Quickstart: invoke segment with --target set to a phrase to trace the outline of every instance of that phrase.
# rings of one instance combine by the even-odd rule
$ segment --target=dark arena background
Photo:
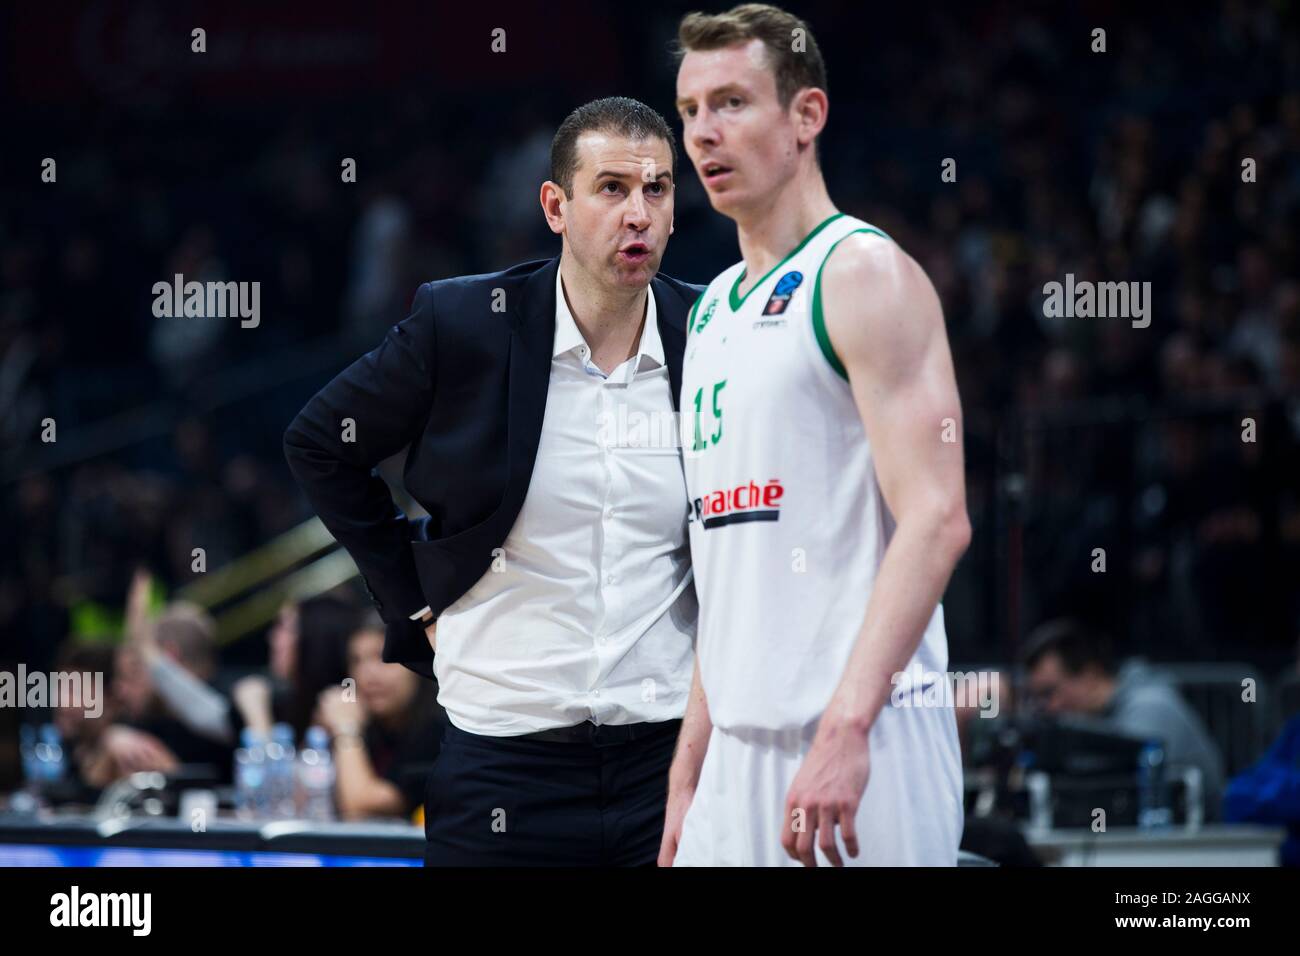
[[[0,154],[0,515],[0,867],[420,864],[424,787],[442,715],[431,684],[394,663],[386,685],[402,708],[354,731],[404,800],[380,817],[336,799],[328,749],[339,720],[321,713],[321,694],[351,676],[350,640],[376,622],[357,567],[320,522],[285,466],[284,430],[313,395],[407,315],[419,284],[559,254],[537,204],[556,127],[575,106],[609,94],[635,97],[662,113],[681,139],[670,45],[689,3],[18,3],[0,11],[5,145]],[[815,31],[827,65],[831,115],[818,152],[837,207],[881,227],[926,269],[941,299],[963,405],[967,504],[973,535],[942,600],[956,695],[966,792],[962,863],[972,867],[1226,867],[1300,865],[1300,21],[1294,2],[791,4]],[[702,285],[740,258],[734,224],[714,211],[680,143],[675,222],[661,272]],[[259,285],[257,319],[160,315],[156,286],[176,277]],[[1154,911],[1119,899],[1139,886],[1108,872],[1074,908],[1098,924]],[[1132,315],[1089,315],[1073,292],[1084,283],[1133,289]],[[101,679],[98,714],[55,700],[58,672]],[[1239,886],[1217,870],[1212,880],[1145,876],[1151,892]],[[379,469],[411,516],[398,455]],[[1250,917],[1251,907],[1222,904],[1186,914]],[[1127,727],[1120,697],[1156,718]],[[1017,892],[1051,894],[1049,876]],[[252,750],[265,780],[245,779]],[[249,734],[269,714],[279,731]],[[238,873],[214,891],[238,892]]]

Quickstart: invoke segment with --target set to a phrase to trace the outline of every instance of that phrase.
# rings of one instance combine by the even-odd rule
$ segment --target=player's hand
[[[436,629],[437,623],[435,618],[429,618],[425,628],[426,637],[432,649],[436,654]]]
[[[666,808],[665,822],[661,846],[657,862],[659,867],[672,867],[681,837],[684,819],[694,797],[694,789],[682,787],[669,790]]]
[[[781,838],[781,844],[789,856],[811,867],[817,865],[815,847],[820,847],[833,866],[844,866],[836,842],[836,829],[838,825],[848,856],[856,858],[859,850],[855,824],[856,814],[868,781],[870,768],[868,737],[861,729],[837,722],[825,717],[819,727],[811,748],[805,757],[787,795]]]

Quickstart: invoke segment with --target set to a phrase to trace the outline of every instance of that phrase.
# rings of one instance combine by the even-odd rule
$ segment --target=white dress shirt
[[[651,291],[637,353],[606,376],[595,364],[568,306],[557,269],[555,331],[548,392],[536,461],[522,509],[493,566],[471,589],[437,618],[434,671],[439,683],[439,701],[456,727],[487,736],[512,736],[591,721],[602,725],[682,718],[690,689],[697,608],[689,559],[685,483],[655,300]]]

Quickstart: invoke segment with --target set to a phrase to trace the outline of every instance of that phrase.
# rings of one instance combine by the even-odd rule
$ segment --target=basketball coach
[[[379,346],[353,363],[311,399],[286,430],[284,444],[289,467],[324,524],[351,555],[387,627],[383,658],[436,678],[448,722],[426,794],[426,865],[653,865],[660,849],[669,768],[692,680],[696,608],[686,533],[686,495],[678,441],[655,440],[669,429],[630,426],[675,421],[688,310],[702,289],[657,274],[672,226],[677,146],[661,115],[633,99],[618,97],[590,102],[567,117],[553,139],[551,180],[540,186],[541,211],[562,245],[558,258],[522,263],[502,272],[434,281],[419,286],[409,316],[390,328]],[[404,486],[429,517],[409,519],[372,468],[409,445]]]

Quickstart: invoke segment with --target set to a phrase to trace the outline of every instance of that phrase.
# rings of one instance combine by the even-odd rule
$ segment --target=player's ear
[[[826,125],[829,107],[827,94],[822,89],[815,87],[808,87],[798,91],[792,99],[791,108],[799,142],[804,144],[813,142]]]
[[[539,197],[543,212],[548,225],[552,232],[558,235],[563,233],[565,224],[562,205],[566,198],[562,187],[553,181],[548,180],[542,184]]]

